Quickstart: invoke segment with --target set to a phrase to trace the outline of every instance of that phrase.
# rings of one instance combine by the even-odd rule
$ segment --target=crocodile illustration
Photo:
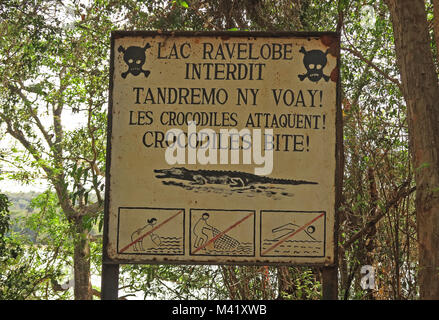
[[[260,176],[244,172],[237,171],[209,170],[192,170],[182,167],[174,167],[169,169],[155,169],[156,178],[163,179],[169,178],[170,179],[177,179],[187,181],[192,185],[205,185],[209,184],[228,185],[229,187],[236,188],[249,187],[261,184],[292,185],[315,184],[319,184],[316,182],[301,180],[280,179],[264,176]]]

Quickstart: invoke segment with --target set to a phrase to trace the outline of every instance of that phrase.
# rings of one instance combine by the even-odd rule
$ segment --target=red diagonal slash
[[[286,236],[280,240],[275,244],[271,247],[262,252],[261,255],[264,255],[275,248],[281,244],[285,241],[292,237],[296,234],[303,230],[317,220],[323,216],[324,216],[325,213],[323,213],[321,214],[304,225],[291,234],[290,234]]]
[[[125,251],[130,247],[137,242],[141,240],[159,228],[174,218],[178,215],[184,211],[182,210],[178,211],[178,212],[162,222],[155,227],[126,246],[119,251],[119,253],[123,253]]]
[[[248,218],[254,214],[252,213],[250,213],[250,214],[238,221],[223,231],[213,238],[211,239],[201,246],[195,249],[194,252],[191,253],[194,254],[200,250],[204,248],[211,243],[215,241],[221,237],[229,231],[244,221]]]

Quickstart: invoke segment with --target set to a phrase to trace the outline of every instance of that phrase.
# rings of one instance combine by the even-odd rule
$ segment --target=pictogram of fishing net
[[[232,237],[226,234],[224,234],[214,241],[214,248],[220,250],[225,250],[230,251],[236,249],[240,246],[240,242]],[[213,238],[215,238],[219,233],[220,235],[221,231],[213,227],[212,228]]]

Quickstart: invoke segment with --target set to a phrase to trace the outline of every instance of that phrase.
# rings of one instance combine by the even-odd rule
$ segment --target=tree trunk
[[[439,54],[439,10],[439,0],[433,0],[433,16],[434,14],[433,23],[434,37],[436,45],[436,53]]]
[[[407,105],[411,155],[415,171],[416,191],[416,205],[419,251],[419,282],[421,299],[439,299],[439,141],[439,96],[438,77],[436,73],[430,43],[425,6],[424,0],[385,0],[390,10],[393,27],[397,60],[400,71],[404,97]]]
[[[88,235],[88,231],[83,226],[82,222],[82,218],[79,218],[75,221],[76,235],[74,250],[74,294],[75,300],[92,300],[93,295],[92,292],[90,272],[90,249]]]

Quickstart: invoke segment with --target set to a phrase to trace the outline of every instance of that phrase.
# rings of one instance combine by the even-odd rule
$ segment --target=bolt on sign
[[[338,145],[340,123],[338,86],[339,36],[334,33],[247,33],[241,32],[209,33],[116,32],[112,34],[108,149],[107,162],[107,189],[104,237],[104,263],[150,263],[277,264],[334,265],[335,241]]]

